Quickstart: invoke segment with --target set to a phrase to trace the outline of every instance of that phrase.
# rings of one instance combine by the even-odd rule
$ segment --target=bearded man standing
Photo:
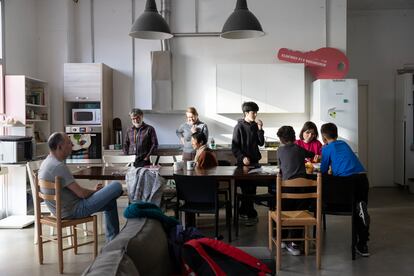
[[[157,136],[155,130],[152,126],[147,124],[143,121],[144,115],[142,110],[137,108],[133,108],[129,114],[132,122],[132,126],[127,130],[126,136],[124,140],[123,150],[125,155],[136,155],[136,158],[134,164],[135,167],[142,167],[146,165],[150,165],[150,155],[155,155],[158,147],[158,143]]]

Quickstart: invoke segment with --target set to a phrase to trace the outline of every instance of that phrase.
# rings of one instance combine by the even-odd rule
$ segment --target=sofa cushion
[[[134,236],[130,241],[127,248],[127,253],[136,265],[141,275],[168,275],[170,272],[170,262],[167,239],[166,235],[159,221],[151,219],[147,219],[145,224],[141,231]]]
[[[168,248],[167,238],[160,222],[153,219],[143,219],[137,218],[135,219],[128,219],[126,224],[114,240],[107,244],[102,250],[102,254],[108,251],[121,250],[125,250],[127,255],[131,258],[137,269],[141,275],[168,275],[171,270]]]
[[[132,260],[125,254],[124,250],[115,250],[113,251],[103,252],[102,254],[98,255],[94,262],[85,270],[82,276],[118,276],[138,276],[139,274]]]

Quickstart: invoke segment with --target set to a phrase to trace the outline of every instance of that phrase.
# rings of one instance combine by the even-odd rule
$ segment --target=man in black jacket
[[[232,141],[232,151],[237,160],[237,166],[253,166],[258,165],[259,161],[261,158],[261,154],[259,150],[259,146],[263,146],[265,141],[264,138],[263,124],[261,120],[256,121],[257,113],[259,109],[258,105],[254,102],[244,102],[242,105],[242,110],[244,115],[244,119],[240,119],[234,129]],[[255,225],[258,221],[257,212],[254,208],[254,204],[253,200],[243,200],[239,209],[240,219],[245,221],[245,225],[248,226]],[[236,185],[240,186],[243,194],[256,194],[256,185],[248,181],[237,181]]]

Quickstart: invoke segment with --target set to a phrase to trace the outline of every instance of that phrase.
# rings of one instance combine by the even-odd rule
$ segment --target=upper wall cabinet
[[[241,65],[237,64],[224,64],[220,65],[217,65],[216,78],[216,107],[217,113],[241,113],[242,96],[241,95]]]
[[[260,113],[301,113],[305,112],[305,95],[304,64],[219,64],[217,67],[217,87],[216,91],[217,95],[217,102],[216,109],[217,113],[241,113],[241,102],[250,101],[254,101],[260,106]]]
[[[104,89],[108,89],[112,90],[112,69],[101,63],[64,63],[64,100],[69,102],[90,101],[94,102],[102,100],[102,96],[104,93]],[[107,79],[110,79],[111,88],[106,86]]]

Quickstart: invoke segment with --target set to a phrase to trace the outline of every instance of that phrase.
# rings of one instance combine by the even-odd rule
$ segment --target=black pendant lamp
[[[171,38],[173,36],[168,25],[165,20],[158,12],[155,0],[147,0],[146,3],[144,13],[139,16],[135,21],[131,28],[129,35],[135,38],[147,39],[162,40]]]
[[[260,23],[254,14],[249,11],[248,9],[246,0],[237,0],[236,7],[232,14],[228,18],[224,25],[220,37],[228,39],[238,39],[253,38],[262,36],[266,33],[264,33]]]

